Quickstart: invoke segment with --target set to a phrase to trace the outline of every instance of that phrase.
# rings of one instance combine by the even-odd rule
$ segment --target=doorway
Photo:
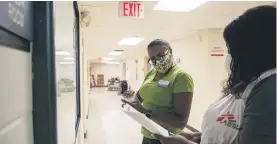
[[[105,82],[104,79],[104,75],[102,74],[98,74],[97,77],[97,87],[104,87],[105,86],[104,83]]]

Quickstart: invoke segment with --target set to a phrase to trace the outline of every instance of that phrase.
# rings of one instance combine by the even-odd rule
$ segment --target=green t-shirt
[[[193,92],[194,88],[193,80],[192,79],[190,75],[184,72],[181,68],[176,65],[163,77],[160,79],[167,82],[169,82],[168,86],[158,86],[159,81],[160,80],[156,81],[153,80],[157,72],[157,70],[156,69],[152,69],[146,76],[142,85],[139,90],[140,95],[143,100],[143,107],[147,109],[147,110],[163,112],[163,111],[167,111],[173,109],[173,94],[175,93],[188,92]],[[176,128],[168,127],[161,125],[162,126],[172,133],[177,134],[181,133],[184,131],[183,130]],[[153,139],[155,138],[151,137],[151,132],[144,128],[142,128],[142,135],[148,138]]]

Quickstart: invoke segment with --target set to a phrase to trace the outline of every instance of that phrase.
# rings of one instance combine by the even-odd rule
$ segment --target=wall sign
[[[140,2],[125,1],[121,1],[120,3],[119,1],[119,7],[118,9],[119,13],[119,17],[122,18],[130,18],[143,19],[144,17],[144,7],[142,3]]]
[[[224,49],[221,47],[213,47],[211,51],[210,50],[210,55],[213,56],[224,56]]]
[[[30,1],[1,1],[0,4],[0,26],[8,31],[13,33],[27,40],[31,41],[33,38],[33,11],[32,2]]]

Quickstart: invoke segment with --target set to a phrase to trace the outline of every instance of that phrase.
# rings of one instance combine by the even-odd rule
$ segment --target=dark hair
[[[228,51],[232,58],[230,67],[231,69],[231,73],[229,77],[223,86],[223,90],[224,96],[231,94],[235,95],[238,98],[245,89],[248,84],[259,77],[264,71],[271,69],[276,68],[276,8],[272,6],[258,6],[250,9],[226,26],[223,36],[227,45]]]
[[[160,39],[156,39],[152,41],[151,41],[147,47],[148,48],[155,46],[159,46],[169,49],[172,54],[172,50],[170,44],[165,40]]]

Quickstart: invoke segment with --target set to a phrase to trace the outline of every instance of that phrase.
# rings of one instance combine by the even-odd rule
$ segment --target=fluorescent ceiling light
[[[56,51],[55,54],[58,55],[70,55],[70,53],[66,51]]]
[[[75,64],[73,63],[75,62],[60,62],[60,64],[65,65]]]
[[[107,55],[116,55],[114,56],[120,55],[124,52],[121,51],[115,51],[111,52]]]
[[[196,8],[205,3],[207,1],[205,0],[196,0],[198,1],[194,0],[192,1],[186,0],[162,0],[158,2],[153,9],[154,10],[166,11],[179,12],[187,12],[191,11]]]
[[[130,37],[128,38],[122,38],[119,43],[119,45],[136,45],[143,41],[144,39],[145,38],[134,37]]]
[[[107,61],[112,60],[116,59],[115,58],[109,57],[103,57],[102,59]]]
[[[66,57],[63,59],[68,60],[74,60],[73,57]]]
[[[107,61],[102,61],[102,63],[113,64],[119,64],[119,62],[115,62]]]

